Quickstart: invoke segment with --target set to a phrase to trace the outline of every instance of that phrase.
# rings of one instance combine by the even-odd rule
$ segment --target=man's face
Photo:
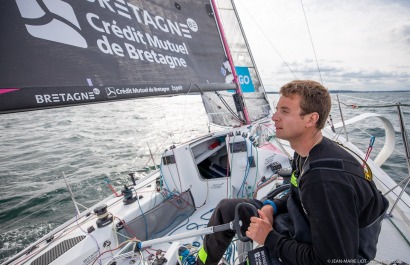
[[[282,139],[290,141],[298,138],[304,133],[305,129],[305,116],[300,116],[301,110],[300,105],[301,97],[298,95],[292,95],[291,97],[287,97],[281,96],[277,104],[276,111],[272,117],[276,128],[276,137]]]

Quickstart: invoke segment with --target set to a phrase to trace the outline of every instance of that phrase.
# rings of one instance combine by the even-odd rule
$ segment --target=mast
[[[212,6],[220,33],[223,44],[232,72],[234,78],[234,82],[236,85],[236,93],[234,97],[235,105],[237,109],[238,113],[243,114],[244,118],[245,118],[246,124],[250,124],[250,120],[248,112],[246,108],[245,102],[243,100],[243,94],[241,88],[236,71],[228,44],[225,35],[219,15],[215,1],[216,0],[211,0]]]

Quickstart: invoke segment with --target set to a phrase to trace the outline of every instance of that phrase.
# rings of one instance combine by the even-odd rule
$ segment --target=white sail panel
[[[206,92],[202,94],[202,99],[210,122],[217,125],[231,127],[239,126],[245,123],[237,114],[235,104],[232,93],[222,91],[218,92]],[[263,92],[255,92],[251,93],[244,93],[243,96],[251,123],[271,115],[271,109],[268,101]]]
[[[249,118],[249,122],[253,122],[271,115],[271,109],[268,101],[254,61],[238,18],[231,0],[217,0],[217,9],[221,22],[226,41],[227,41],[239,83],[242,92],[247,92],[242,94],[243,99]],[[238,126],[247,123],[236,108],[232,93],[217,92],[219,93],[209,92],[203,94],[202,99],[210,122],[222,126]],[[226,82],[230,83],[234,82],[232,70],[229,68],[230,73],[227,73]]]
[[[264,91],[263,87],[262,82],[257,71],[257,69],[243,31],[231,0],[218,0],[217,3],[218,10],[221,20],[224,31],[235,67],[247,67],[251,75],[254,86],[256,91]]]

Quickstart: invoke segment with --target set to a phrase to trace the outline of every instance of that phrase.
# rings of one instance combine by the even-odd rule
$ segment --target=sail
[[[202,94],[202,98],[209,120],[211,123],[223,126],[235,127],[244,124],[244,120],[236,114],[236,105],[234,100],[233,93],[222,91],[214,92],[206,92]],[[246,102],[246,106],[251,123],[271,115],[271,109],[268,100],[263,92],[252,92],[250,93],[244,93],[243,95]]]
[[[226,41],[227,41],[240,86],[243,93],[243,97],[248,113],[251,122],[271,115],[271,109],[264,90],[261,79],[258,72],[243,31],[236,13],[233,1],[229,0],[218,0],[216,6],[221,22]],[[205,108],[211,123],[224,126],[237,126],[244,123],[243,119],[236,114],[236,107],[235,100],[232,93],[220,92],[205,92],[202,97]],[[233,82],[233,72],[230,66],[227,74],[226,82]]]
[[[182,0],[177,2],[168,0],[155,1],[141,0],[84,1],[40,0],[36,1],[14,0],[1,3],[0,73],[0,113],[92,103],[113,100],[201,91],[235,89],[235,85],[226,81],[227,60],[210,4],[208,0]]]

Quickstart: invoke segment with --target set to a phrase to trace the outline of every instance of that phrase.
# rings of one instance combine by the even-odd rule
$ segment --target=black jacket
[[[273,230],[268,235],[265,241],[265,245],[275,257],[279,257],[284,264],[326,264],[331,263],[346,264],[367,263],[360,260],[361,256],[359,249],[359,239],[363,240],[363,236],[359,238],[359,231],[371,224],[384,213],[386,206],[385,200],[373,183],[364,178],[339,169],[313,168],[309,170],[309,165],[321,159],[341,159],[346,164],[361,166],[359,162],[342,147],[326,138],[325,138],[310,151],[307,161],[295,154],[294,159],[294,170],[301,167],[301,162],[307,170],[297,178],[296,186],[292,184],[290,198],[310,228],[306,236],[312,240],[299,239],[297,235],[285,236]],[[372,231],[364,240],[370,242],[372,248],[376,248],[377,239],[380,229],[380,224],[377,231]],[[281,200],[274,200],[278,207],[278,214],[286,212],[289,206],[289,202],[286,198]]]

